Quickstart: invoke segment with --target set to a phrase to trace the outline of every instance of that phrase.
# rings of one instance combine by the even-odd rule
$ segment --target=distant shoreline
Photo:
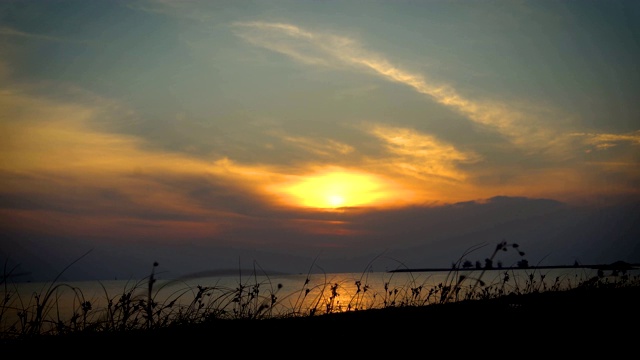
[[[480,268],[476,267],[462,268],[414,268],[390,270],[386,272],[390,273],[407,272],[441,272],[483,270],[526,270],[549,269],[562,269],[567,268],[571,269],[580,268],[585,268],[597,270],[610,270],[625,271],[629,270],[640,269],[640,264],[632,264],[621,261],[617,261],[610,264],[577,265],[560,265],[538,266],[526,266],[504,267]]]

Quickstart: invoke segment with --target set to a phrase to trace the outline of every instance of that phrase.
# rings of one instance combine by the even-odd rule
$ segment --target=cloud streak
[[[319,140],[307,137],[283,135],[276,135],[282,140],[295,146],[317,155],[324,156],[345,155],[351,153],[355,150],[353,146],[335,140],[329,139]]]
[[[60,211],[67,214],[78,213],[121,217],[127,213],[132,219],[169,218],[179,221],[202,221],[211,223],[210,229],[215,229],[214,223],[231,223],[238,216],[231,203],[221,202],[203,203],[200,197],[193,194],[194,189],[184,184],[195,185],[209,189],[222,188],[221,193],[244,194],[257,204],[270,196],[262,186],[266,179],[274,181],[282,178],[271,169],[261,166],[239,166],[226,159],[206,160],[153,148],[140,138],[96,129],[92,124],[104,110],[97,106],[62,103],[15,93],[5,92],[0,97],[0,131],[5,138],[0,147],[0,194],[3,198],[2,207],[11,208],[30,206],[32,211]]]
[[[31,39],[58,42],[87,43],[84,41],[80,41],[68,39],[65,38],[46,35],[37,34],[21,31],[14,28],[8,27],[3,25],[0,29],[0,36],[17,37],[27,38]]]
[[[374,125],[368,130],[371,134],[384,142],[387,149],[394,157],[390,161],[393,168],[389,170],[412,176],[423,180],[433,178],[450,181],[464,181],[468,176],[455,166],[460,163],[473,163],[479,161],[480,157],[474,153],[459,151],[452,145],[443,142],[430,135],[420,133],[412,129],[379,125]]]
[[[233,28],[238,36],[250,43],[285,55],[297,61],[310,65],[342,68],[349,66],[368,71],[387,80],[405,85],[443,105],[464,115],[476,124],[495,130],[518,146],[529,149],[543,149],[554,132],[550,128],[541,127],[533,117],[504,105],[485,101],[476,101],[466,98],[451,86],[446,84],[436,84],[426,79],[424,75],[410,72],[392,64],[381,55],[366,50],[355,40],[347,37],[318,32],[312,32],[291,24],[262,22],[234,22]]]
[[[582,137],[584,142],[589,145],[594,147],[598,150],[603,150],[617,146],[622,143],[628,143],[632,145],[640,145],[640,130],[639,130],[625,134],[597,133],[571,133],[570,136]]]

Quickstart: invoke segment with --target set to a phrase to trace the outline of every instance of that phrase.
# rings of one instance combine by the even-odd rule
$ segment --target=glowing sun
[[[301,206],[317,208],[329,208],[352,207],[376,204],[380,200],[389,196],[385,190],[387,187],[384,181],[372,175],[368,174],[345,171],[331,171],[302,177],[299,181],[287,184],[279,190],[291,196],[291,201],[295,204]]]

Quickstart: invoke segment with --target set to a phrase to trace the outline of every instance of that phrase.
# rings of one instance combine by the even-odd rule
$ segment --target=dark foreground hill
[[[411,347],[428,353],[446,345],[448,351],[471,351],[477,347],[485,349],[519,349],[525,353],[545,349],[558,352],[558,346],[577,352],[608,351],[609,356],[628,347],[636,348],[640,339],[640,285],[614,288],[580,288],[571,290],[503,296],[499,298],[414,307],[392,307],[316,316],[258,320],[217,320],[206,323],[176,326],[153,331],[140,331],[124,333],[80,334],[61,336],[40,336],[34,338],[8,341],[3,344],[4,350],[37,351],[62,352],[88,350],[93,353],[125,355],[135,353],[168,355],[172,351],[179,351],[182,355],[198,349],[221,354],[230,351],[240,357],[295,352],[302,351],[298,357],[305,358],[318,352],[334,357],[344,351],[359,351],[363,354],[386,354],[392,349],[405,354]]]

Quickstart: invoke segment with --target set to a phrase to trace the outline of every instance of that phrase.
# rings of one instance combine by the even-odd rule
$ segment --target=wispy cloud
[[[625,134],[597,133],[571,133],[570,136],[583,137],[585,143],[594,147],[598,150],[602,150],[617,146],[621,143],[628,143],[634,145],[640,145],[640,130],[639,130]]]
[[[544,148],[553,133],[551,129],[540,126],[537,121],[526,113],[502,104],[485,101],[477,101],[465,97],[448,84],[437,84],[426,79],[424,75],[411,72],[394,65],[381,55],[365,50],[360,43],[351,38],[320,32],[312,32],[291,24],[262,22],[235,22],[233,27],[237,35],[250,43],[288,56],[298,61],[309,65],[339,67],[350,66],[369,71],[390,81],[403,84],[412,88],[417,92],[428,96],[438,103],[457,111],[476,123],[494,129],[515,144],[530,149]]]
[[[48,196],[52,189],[61,197],[78,193],[83,193],[95,201],[94,208],[99,208],[106,202],[98,195],[107,189],[112,189],[137,207],[171,212],[176,216],[209,216],[227,211],[234,204],[216,204],[217,210],[191,194],[190,189],[181,187],[186,181],[204,182],[211,188],[224,188],[233,193],[244,194],[256,201],[268,195],[262,186],[266,180],[279,181],[278,173],[267,167],[259,166],[239,166],[225,159],[204,159],[154,148],[140,138],[99,129],[93,124],[107,109],[85,104],[62,103],[21,94],[6,92],[0,96],[0,130],[4,139],[0,144],[0,179],[1,193],[28,198]],[[109,208],[115,203],[107,200]],[[116,206],[127,207],[124,203]]]
[[[5,26],[1,26],[0,29],[0,36],[20,37],[33,39],[38,40],[50,41],[57,42],[67,42],[84,43],[84,41],[73,40],[65,38],[39,34],[31,33],[18,30],[17,29]]]
[[[412,129],[379,125],[374,125],[368,130],[371,134],[384,141],[387,149],[392,156],[390,163],[392,167],[391,171],[398,172],[421,179],[432,178],[460,181],[465,180],[468,176],[461,170],[456,166],[461,163],[472,163],[480,160],[479,156],[471,152],[464,152],[457,149],[452,145],[439,140],[430,135],[421,133]]]
[[[201,11],[193,6],[198,1],[188,0],[140,0],[128,2],[124,5],[132,9],[149,13],[184,18],[193,21],[203,21],[210,20],[211,16],[206,12]]]
[[[332,156],[337,154],[344,155],[348,154],[354,151],[354,147],[350,145],[330,139],[319,139],[297,136],[279,135],[280,139],[285,141],[314,154],[322,156]]]

